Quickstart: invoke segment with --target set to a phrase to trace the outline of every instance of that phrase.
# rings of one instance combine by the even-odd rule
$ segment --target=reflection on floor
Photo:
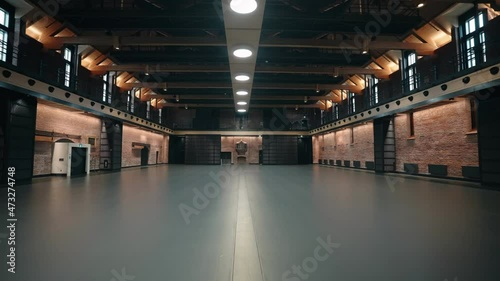
[[[102,174],[68,180],[64,178],[41,179],[29,186],[19,186],[17,192],[17,262],[15,275],[7,274],[4,265],[0,275],[1,280],[155,281],[159,280],[186,281],[262,281],[300,280],[385,281],[423,280],[430,281],[459,280],[500,281],[500,193],[471,187],[457,182],[378,175],[362,171],[314,166],[173,166],[127,169],[119,173]],[[2,264],[6,264],[7,243],[4,238],[0,243]],[[7,202],[5,189],[0,195],[2,202]]]

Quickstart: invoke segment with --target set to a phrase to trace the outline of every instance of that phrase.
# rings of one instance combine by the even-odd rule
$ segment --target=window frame
[[[349,91],[348,95],[349,101],[349,109],[351,114],[356,112],[356,94],[352,92]]]
[[[370,80],[370,103],[373,107],[374,106],[380,103],[380,98],[379,93],[380,95],[379,87],[380,79],[374,76],[372,76]]]
[[[109,73],[105,73],[102,78],[103,87],[102,90],[102,102],[110,104],[109,98],[108,89]]]
[[[459,17],[459,52],[460,56],[459,70],[469,69],[487,61],[487,48],[486,44],[487,40],[485,29],[488,22],[487,10],[473,8]],[[471,23],[474,23],[473,27],[471,31]]]
[[[418,57],[415,51],[405,51],[403,58],[403,71],[404,88],[405,92],[410,92],[415,90],[419,88],[419,83],[417,65]]]
[[[146,102],[146,119],[151,119],[151,101],[149,100],[147,101]]]
[[[75,48],[71,46],[64,46],[61,51],[61,54],[64,61],[63,78],[63,83],[65,87],[69,88],[71,87],[74,80],[73,73],[75,73],[75,69],[76,55]]]
[[[4,23],[0,23],[0,32],[1,36],[0,49],[0,61],[6,63],[9,59],[11,52],[12,47],[9,45],[10,39],[10,35],[13,31],[14,26],[13,25],[13,19],[12,14],[14,13],[14,9],[10,7],[7,3],[0,3],[0,11],[4,13],[5,17],[4,18]]]

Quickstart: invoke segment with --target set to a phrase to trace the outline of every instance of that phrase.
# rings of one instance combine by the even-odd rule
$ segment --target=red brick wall
[[[236,137],[222,136],[221,139],[222,148],[222,152],[232,152],[232,163],[237,163],[237,159],[236,155],[237,155],[235,148],[237,143],[242,140],[247,143],[248,150],[247,155],[247,164],[259,164],[259,151],[262,144],[262,138],[257,136],[243,137]]]
[[[159,158],[158,163],[168,163],[168,136],[162,134],[156,133],[124,124],[123,127],[122,154],[122,167],[139,166],[141,163],[141,149],[132,149],[132,143],[135,142],[142,143],[150,145],[148,164],[156,164],[156,152],[159,151]]]
[[[88,137],[96,137],[97,141],[96,147],[91,150],[91,170],[99,169],[99,141],[101,122],[99,118],[86,114],[76,112],[39,103],[37,109],[36,130],[54,132],[64,134],[81,136],[81,139],[73,138],[68,138],[76,143],[88,143]],[[34,169],[33,175],[46,175],[51,174],[51,168],[53,148],[53,142],[63,138],[57,137],[50,142],[46,141],[35,141]]]
[[[365,168],[365,161],[374,161],[373,130],[373,124],[370,122],[368,123],[338,130],[324,135],[318,136],[313,138],[314,163],[318,163],[318,159],[337,160],[346,160],[351,161],[351,166],[353,165],[353,161],[361,161],[361,168]],[[354,142],[351,141],[351,130],[354,130]]]
[[[461,166],[479,166],[477,138],[477,134],[468,134],[471,129],[471,122],[470,105],[468,99],[462,98],[456,98],[456,102],[414,112],[414,122],[415,138],[409,138],[409,127],[407,118],[407,114],[400,114],[395,119],[396,145],[396,167],[397,171],[403,171],[404,163],[415,163],[419,165],[419,173],[424,174],[428,173],[428,164],[448,165],[448,176],[453,177],[462,177]]]
[[[322,141],[321,142],[322,136],[316,135],[312,137],[313,155],[313,163],[316,164],[317,164],[320,158]]]

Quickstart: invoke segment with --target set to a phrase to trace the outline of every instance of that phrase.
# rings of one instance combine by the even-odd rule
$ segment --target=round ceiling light
[[[245,109],[238,109],[238,112],[243,113],[248,111]]]
[[[238,81],[242,82],[249,81],[250,79],[249,75],[244,74],[240,74],[238,75],[234,78]]]
[[[247,105],[248,103],[244,101],[241,101],[236,103],[239,105]]]
[[[233,54],[235,57],[242,58],[247,58],[251,57],[253,53],[250,49],[246,48],[239,48],[235,50],[234,50]]]
[[[233,0],[230,2],[230,6],[233,11],[240,14],[247,14],[251,13],[256,10],[258,5],[256,1],[257,0]]]
[[[248,95],[248,91],[240,90],[242,91],[238,91],[237,90],[236,95],[242,96],[244,96]]]

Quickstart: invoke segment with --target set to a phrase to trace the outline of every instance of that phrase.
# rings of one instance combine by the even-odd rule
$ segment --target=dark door
[[[156,151],[156,164],[158,164],[159,160],[159,151]]]
[[[141,151],[141,166],[147,166],[149,161],[149,149],[146,147],[144,147]]]
[[[232,153],[230,152],[221,152],[221,163],[224,165],[231,165],[232,163]]]
[[[184,164],[185,162],[185,137],[173,136],[170,137],[169,146],[169,164]]]
[[[299,138],[298,139],[298,160],[299,164],[312,164],[313,160],[312,145],[312,138],[310,137],[301,137]]]
[[[87,153],[87,149],[85,148],[81,148],[74,147],[72,148],[71,165],[71,176],[74,176],[85,175],[86,171]]]
[[[259,164],[263,164],[263,150],[259,150]]]

